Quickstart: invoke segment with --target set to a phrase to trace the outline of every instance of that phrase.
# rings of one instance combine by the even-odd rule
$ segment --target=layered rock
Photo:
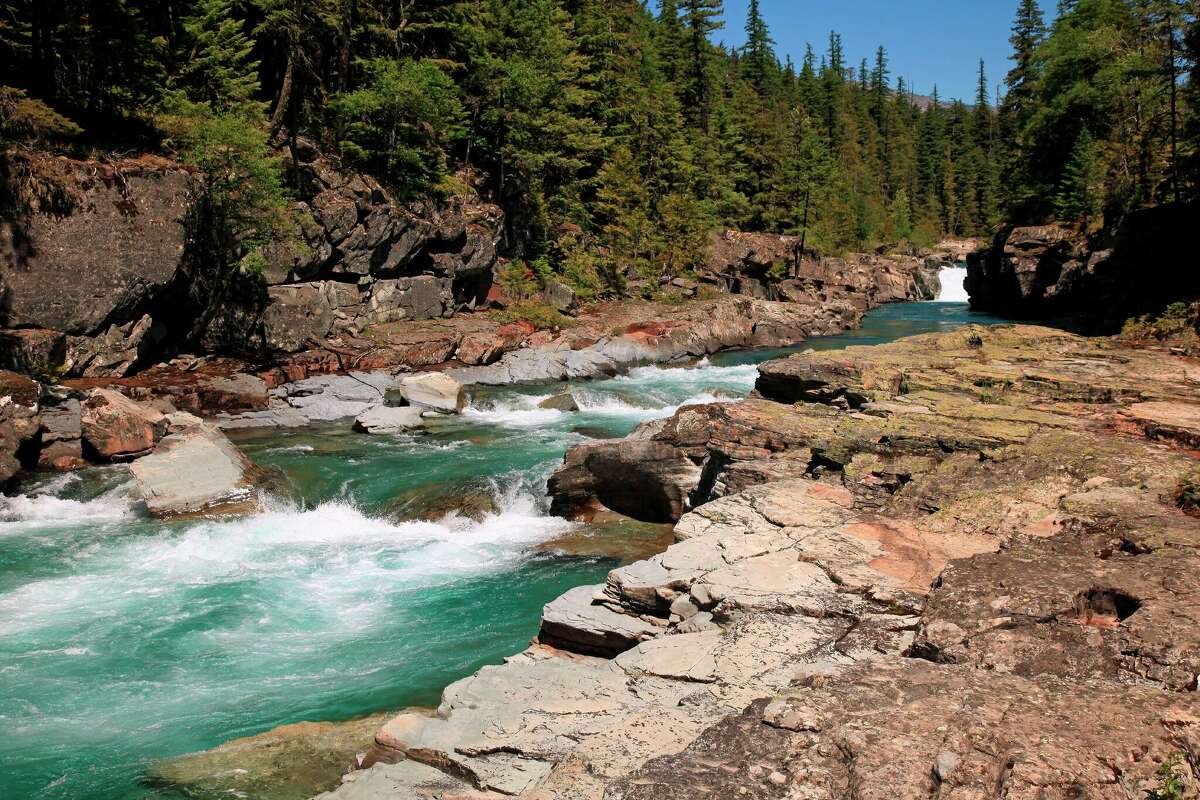
[[[447,688],[436,715],[402,714],[383,727],[365,764],[387,760],[353,776],[334,797],[443,796],[558,798],[760,797],[764,798],[981,797],[1001,789],[1010,797],[1134,797],[1158,785],[1160,766],[1177,755],[1178,774],[1194,784],[1200,722],[1192,567],[1200,529],[1178,504],[1179,488],[1198,465],[1190,444],[1199,361],[1038,328],[1013,326],[917,337],[887,346],[794,356],[762,367],[761,396],[737,404],[690,407],[616,448],[654,443],[655,462],[667,447],[701,472],[690,492],[695,506],[675,526],[675,543],[660,555],[613,570],[604,586],[576,589],[547,606],[537,646]],[[645,497],[649,478],[628,460],[603,473],[605,497]],[[568,454],[565,476],[594,457],[590,448]],[[659,488],[687,489],[667,470]],[[1171,425],[1147,426],[1145,405]],[[660,503],[647,500],[639,513],[654,516]]]
[[[998,233],[990,248],[970,255],[965,285],[974,308],[1020,318],[1072,317],[1089,326],[1115,332],[1126,319],[1143,314],[1160,312],[1170,303],[1200,298],[1200,276],[1188,266],[1194,258],[1187,232],[1198,212],[1194,206],[1167,206],[1131,212],[1121,223],[1110,242],[1091,243],[1075,229],[1057,225],[1005,228]]]

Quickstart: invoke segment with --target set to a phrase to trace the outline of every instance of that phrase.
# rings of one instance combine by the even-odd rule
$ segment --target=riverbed
[[[268,512],[250,519],[164,523],[150,519],[133,499],[127,469],[119,466],[28,479],[0,504],[0,795],[6,798],[66,798],[90,800],[160,796],[138,780],[155,761],[300,720],[344,719],[381,710],[436,703],[443,686],[521,649],[536,632],[541,606],[572,586],[598,582],[623,559],[639,557],[661,546],[662,531],[648,526],[581,526],[548,516],[544,482],[570,445],[624,434],[646,420],[668,416],[682,404],[735,400],[752,390],[759,362],[789,351],[722,353],[693,365],[640,367],[610,380],[478,391],[464,415],[417,436],[373,437],[350,432],[348,422],[288,432],[242,434],[236,439],[251,458],[284,476]],[[965,303],[901,303],[874,310],[859,331],[808,341],[799,348],[831,349],[999,320],[970,313]],[[579,411],[539,408],[547,397],[570,391]]]

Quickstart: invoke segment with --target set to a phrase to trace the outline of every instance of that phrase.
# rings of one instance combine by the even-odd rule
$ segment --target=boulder
[[[542,293],[545,303],[550,306],[562,312],[571,311],[577,304],[576,294],[572,288],[561,282],[553,281],[546,285]]]
[[[600,586],[584,586],[572,589],[544,607],[541,627],[538,637],[539,642],[577,653],[611,658],[636,646],[641,642],[655,637],[660,631],[660,627],[634,616],[620,613],[594,601],[604,587]]]
[[[152,516],[163,518],[185,515],[234,514],[250,514],[261,510],[261,500],[256,487],[262,473],[216,428],[187,415],[178,420],[177,431],[163,438],[155,452],[134,462],[129,468]]]
[[[460,414],[465,407],[466,397],[462,384],[453,378],[441,373],[422,373],[403,378],[397,387],[400,394],[408,404],[421,408],[451,414]]]
[[[67,337],[61,332],[41,329],[0,330],[0,368],[9,369],[28,374],[45,375],[54,373],[63,369],[67,358]]]
[[[572,393],[568,392],[563,392],[551,396],[539,402],[538,407],[542,409],[563,411],[564,412],[574,412],[580,409]]]
[[[41,447],[38,457],[38,467],[59,470],[70,470],[85,466],[82,448],[82,410],[80,400],[69,395],[61,398],[49,398],[43,403],[40,416],[40,431]]]
[[[0,484],[8,482],[21,468],[21,455],[23,449],[39,432],[38,407],[40,387],[37,382],[16,373],[0,370]]]
[[[567,452],[563,465],[550,479],[548,489],[552,499],[552,513],[573,518],[585,518],[604,508],[647,522],[677,521],[690,506],[690,495],[700,482],[702,470],[679,449],[669,444],[654,440],[623,440],[576,445]]]
[[[330,332],[334,319],[334,314],[319,283],[307,283],[268,288],[269,303],[263,318],[265,341],[268,348],[275,351],[291,353],[304,349],[310,341],[324,339]]]
[[[96,389],[91,391],[81,410],[81,430],[84,443],[96,457],[102,460],[127,460],[149,453],[167,432],[167,420],[163,413],[147,405],[138,403],[115,391],[104,389]]]
[[[400,433],[422,427],[424,423],[421,409],[413,406],[399,407],[377,406],[359,415],[355,420],[354,425],[355,430],[363,433],[384,435]]]

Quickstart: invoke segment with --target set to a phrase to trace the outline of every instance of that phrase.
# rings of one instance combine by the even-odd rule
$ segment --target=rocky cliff
[[[331,798],[355,800],[391,797],[666,798],[1135,798],[1160,785],[1164,763],[1194,787],[1200,758],[1200,658],[1194,574],[1200,533],[1193,496],[1200,438],[1200,361],[1150,349],[1020,325],[914,337],[891,345],[798,355],[764,365],[757,396],[740,403],[685,408],[625,441],[586,445],[566,457],[570,505],[616,506],[647,519],[678,518],[674,543],[663,554],[613,570],[604,585],[573,590],[545,607],[540,637],[529,650],[448,687],[436,714],[405,713],[385,724],[359,770]]]
[[[1087,327],[1114,332],[1130,317],[1160,312],[1170,303],[1200,298],[1200,271],[1195,269],[1189,231],[1200,209],[1182,205],[1139,210],[1128,215],[1108,243],[1095,244],[1074,229],[1056,225],[1003,228],[988,248],[969,255],[966,287],[974,308],[1018,318],[1072,317]]]
[[[416,204],[398,204],[371,178],[337,172],[310,147],[302,147],[288,177],[298,189],[302,239],[270,250],[261,276],[216,263],[203,246],[206,235],[196,204],[194,175],[178,165],[153,157],[102,163],[43,157],[37,162],[65,200],[50,207],[33,203],[0,222],[0,278],[3,294],[0,363],[23,371],[91,377],[121,377],[179,352],[253,355],[294,352],[345,329],[360,332],[373,323],[440,318],[478,303],[490,285],[500,227],[500,209],[463,196]]]

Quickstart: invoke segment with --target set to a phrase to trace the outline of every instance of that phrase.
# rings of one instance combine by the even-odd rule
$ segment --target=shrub
[[[497,313],[496,318],[503,323],[514,323],[523,322],[532,325],[539,330],[556,330],[571,327],[578,323],[574,320],[565,316],[556,309],[546,304],[530,300],[525,300]]]

